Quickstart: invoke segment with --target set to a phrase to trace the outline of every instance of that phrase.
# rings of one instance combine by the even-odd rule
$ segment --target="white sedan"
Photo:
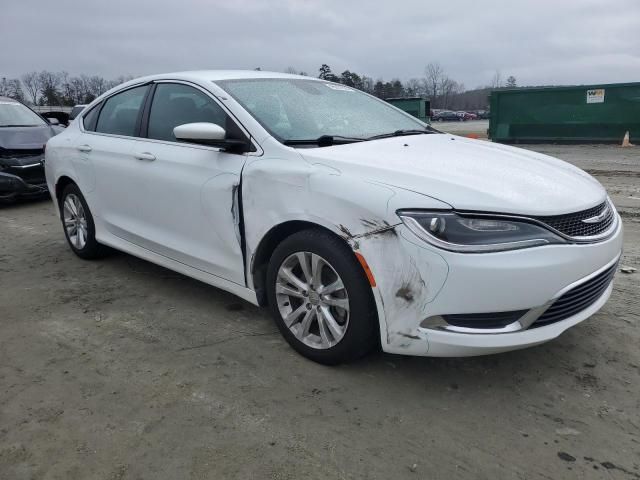
[[[228,291],[256,305],[268,306],[286,340],[301,354],[327,365],[352,360],[379,346],[386,352],[434,356],[478,355],[517,349],[546,342],[595,313],[608,300],[622,245],[622,223],[603,187],[585,172],[560,160],[520,149],[443,134],[379,99],[343,85],[295,75],[250,71],[201,71],[150,76],[130,81],[100,96],[61,134],[49,140],[46,149],[45,174],[70,247],[80,258],[97,258],[111,246]]]

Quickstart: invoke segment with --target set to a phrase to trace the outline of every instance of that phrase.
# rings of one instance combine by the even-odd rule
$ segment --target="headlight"
[[[565,240],[539,225],[522,220],[505,218],[488,215],[466,215],[449,212],[433,212],[405,211],[401,210],[397,213],[405,225],[418,237],[433,245],[450,251],[471,253],[492,252],[517,249],[550,244],[565,243]]]

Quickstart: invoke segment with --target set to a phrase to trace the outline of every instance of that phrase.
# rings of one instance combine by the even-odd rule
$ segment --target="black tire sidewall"
[[[103,254],[102,246],[96,241],[95,234],[95,226],[91,212],[85,199],[77,185],[70,184],[65,187],[61,196],[59,207],[60,215],[61,220],[65,237],[69,246],[75,254],[84,259],[91,259],[99,257]],[[64,201],[69,194],[75,194],[79,199],[84,210],[87,222],[87,240],[85,246],[81,249],[76,248],[72,243],[68,235],[64,222]]]
[[[328,232],[321,230],[311,229],[296,233],[284,240],[275,250],[270,260],[267,272],[267,293],[271,312],[281,333],[292,347],[302,355],[319,363],[330,365],[352,361],[364,355],[377,345],[379,337],[379,326],[373,293],[362,267],[351,250],[343,240]],[[275,291],[277,273],[283,261],[294,252],[311,252],[319,255],[331,264],[344,283],[349,299],[350,312],[347,330],[343,338],[334,346],[325,350],[314,349],[299,341],[284,323],[278,308]]]

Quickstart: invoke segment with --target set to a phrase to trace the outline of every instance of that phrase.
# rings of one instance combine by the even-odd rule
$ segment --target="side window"
[[[159,83],[156,87],[149,115],[147,137],[153,139],[172,141],[177,141],[173,133],[174,127],[187,123],[202,122],[214,123],[228,130],[233,122],[228,122],[228,117],[222,108],[208,96],[193,87],[181,84]]]
[[[115,95],[109,98],[105,101],[97,122],[96,132],[129,136],[136,136],[136,126],[139,113],[149,86],[144,86],[136,87]]]
[[[92,109],[83,116],[81,120],[83,125],[84,129],[88,131],[95,131],[98,114],[100,110],[101,103],[92,108]]]

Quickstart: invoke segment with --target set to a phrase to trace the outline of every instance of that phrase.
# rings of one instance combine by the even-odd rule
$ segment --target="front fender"
[[[439,254],[405,242],[396,231],[401,222],[395,212],[400,208],[447,209],[449,205],[427,196],[391,186],[346,175],[332,167],[291,159],[271,159],[263,157],[247,163],[242,176],[243,209],[247,258],[252,258],[263,238],[275,227],[289,221],[304,221],[319,225],[344,238],[354,251],[362,254],[373,273],[376,283],[372,288],[378,309],[382,347],[415,334],[406,327],[422,316],[427,304],[432,301],[440,290],[447,276],[448,266]]]

